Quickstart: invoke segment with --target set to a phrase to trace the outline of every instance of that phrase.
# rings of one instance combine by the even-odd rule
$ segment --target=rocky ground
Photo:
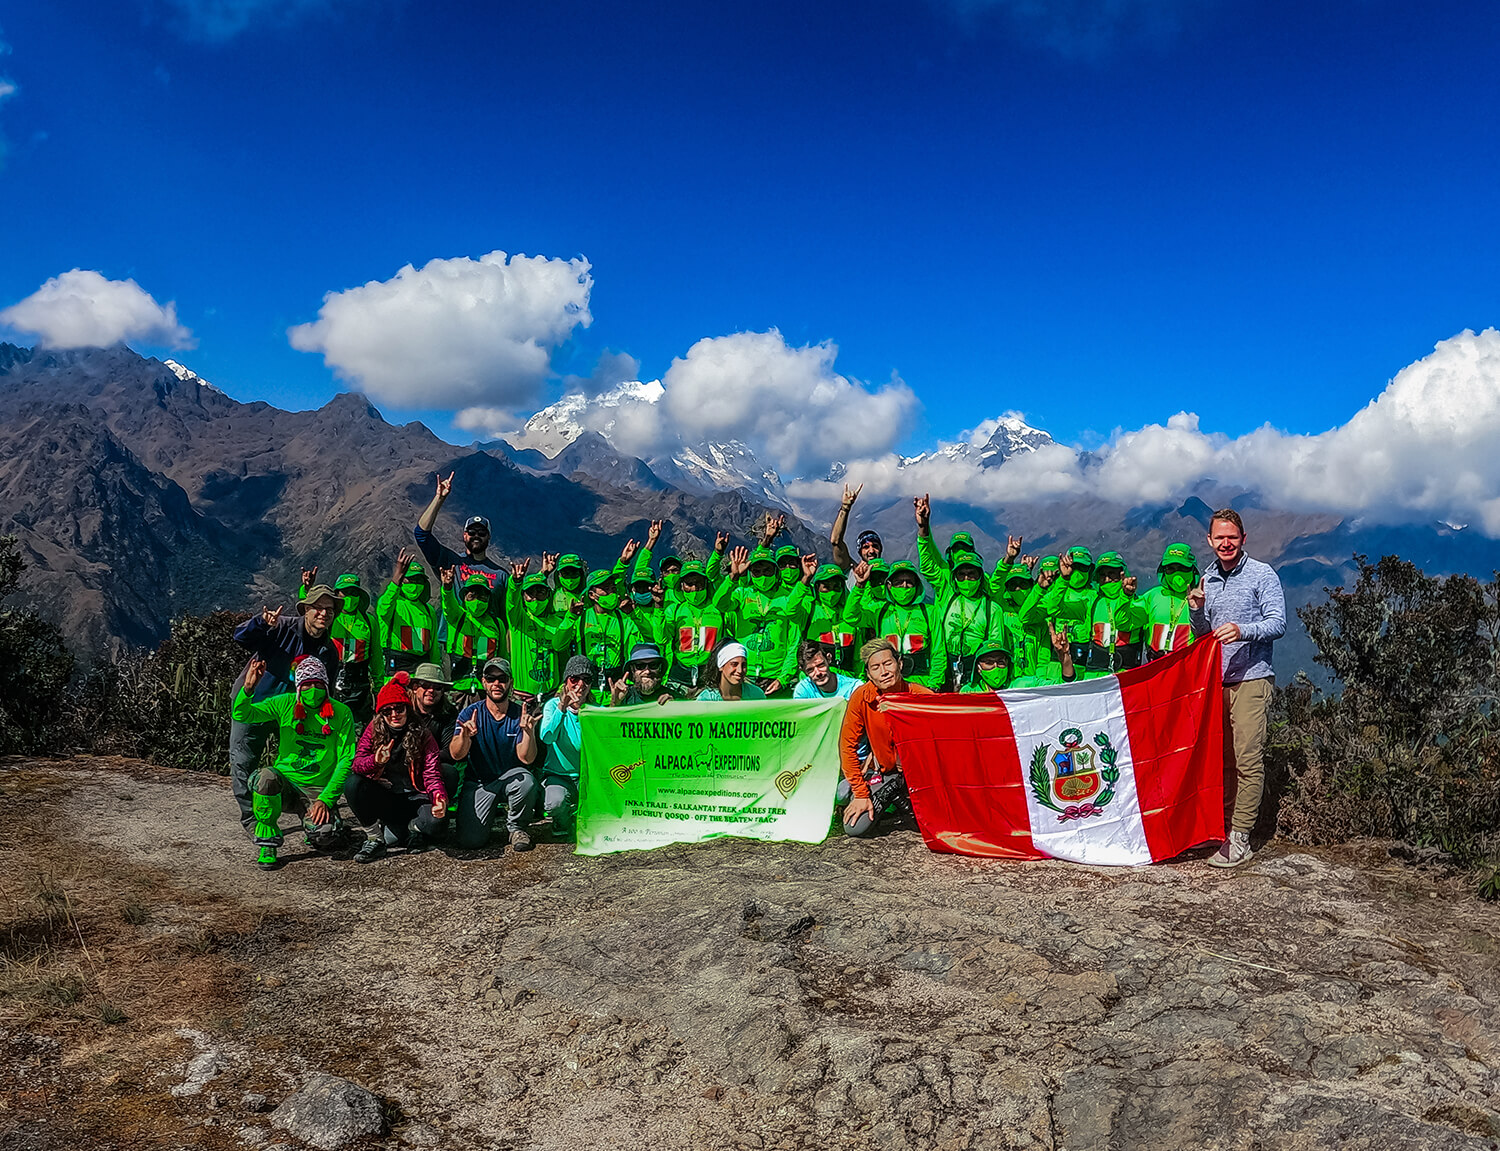
[[[279,873],[259,873],[234,823],[225,781],[122,761],[9,761],[0,768],[0,1045],[0,1148],[266,1147],[355,1138],[347,1146],[537,1149],[612,1148],[1500,1148],[1499,911],[1470,900],[1460,878],[1398,864],[1376,843],[1312,852],[1272,845],[1240,872],[1225,876],[1196,860],[1138,870],[1007,863],[930,854],[914,832],[813,846],[727,842],[583,860],[550,843],[527,855],[433,851],[364,866],[290,849]],[[298,1118],[332,1098],[351,1118],[347,1131],[321,1134]]]

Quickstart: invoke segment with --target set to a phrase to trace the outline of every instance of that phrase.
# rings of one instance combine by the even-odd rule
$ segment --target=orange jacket
[[[869,792],[857,752],[861,737],[867,737],[875,759],[882,769],[889,770],[898,764],[895,745],[888,723],[875,705],[881,697],[873,683],[865,682],[855,689],[848,701],[841,729],[840,740],[841,767],[855,798],[868,798]],[[903,683],[890,693],[933,694],[929,688],[913,683]]]

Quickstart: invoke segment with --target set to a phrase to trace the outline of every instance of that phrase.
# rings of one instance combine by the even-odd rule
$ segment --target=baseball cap
[[[463,526],[463,530],[467,532],[476,525],[481,526],[488,532],[491,527],[489,519],[480,515],[474,515],[467,518]]]
[[[507,677],[513,677],[512,668],[510,660],[500,657],[490,658],[483,666],[482,673],[487,678],[491,672],[498,672]]]

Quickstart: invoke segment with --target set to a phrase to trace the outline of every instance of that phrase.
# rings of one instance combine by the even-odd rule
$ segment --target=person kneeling
[[[555,697],[548,700],[543,709],[539,737],[546,750],[546,761],[542,771],[541,790],[543,812],[551,820],[554,837],[571,838],[576,819],[581,761],[581,731],[580,710],[587,702],[597,679],[597,668],[586,656],[572,656],[565,667],[563,687]]]
[[[869,682],[860,685],[849,698],[840,734],[840,756],[844,779],[838,784],[838,802],[845,805],[842,818],[846,834],[861,837],[873,836],[889,808],[901,813],[909,811],[906,783],[897,756],[893,735],[879,707],[884,697],[901,693],[931,694],[931,689],[905,680],[899,656],[890,641],[882,638],[869,641],[859,651]],[[861,761],[859,750],[862,740],[868,740],[870,755]]]
[[[364,828],[366,838],[354,857],[357,863],[370,863],[385,853],[388,838],[410,851],[420,850],[440,829],[449,804],[441,772],[439,746],[425,726],[413,721],[408,674],[400,671],[377,694],[376,715],[359,739],[347,796],[351,809]]]
[[[486,697],[460,711],[450,743],[450,752],[456,762],[467,760],[468,765],[459,797],[457,817],[457,846],[466,849],[484,847],[503,796],[506,812],[508,839],[513,851],[528,851],[534,846],[528,830],[538,783],[530,768],[539,756],[540,709],[534,710],[530,701],[518,704],[513,697],[513,679],[510,661],[498,657],[488,660],[481,671]]]
[[[308,844],[315,850],[328,850],[336,846],[339,834],[335,811],[349,774],[355,750],[353,717],[348,707],[328,696],[328,673],[322,661],[311,656],[300,659],[293,669],[294,693],[254,702],[252,696],[268,662],[253,657],[245,673],[243,685],[232,703],[231,717],[240,724],[276,723],[279,729],[278,751],[275,763],[252,771],[248,779],[254,818],[254,839],[257,849],[257,865],[267,871],[278,866],[277,849],[284,841],[278,825],[285,800],[307,807],[303,825]]]

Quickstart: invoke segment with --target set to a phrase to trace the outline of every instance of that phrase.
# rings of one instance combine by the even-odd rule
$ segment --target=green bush
[[[0,753],[33,753],[51,750],[56,728],[68,705],[68,685],[76,666],[59,630],[33,612],[14,608],[0,609]],[[17,589],[24,565],[15,536],[0,536],[0,602],[10,597]]]
[[[1318,649],[1317,660],[1337,677],[1338,693],[1321,694],[1302,676],[1276,691],[1267,761],[1273,789],[1281,793],[1278,832],[1297,843],[1329,843],[1364,836],[1393,838],[1448,853],[1461,865],[1493,871],[1500,843],[1495,830],[1500,811],[1500,720],[1496,712],[1500,662],[1500,578],[1485,585],[1467,574],[1433,578],[1400,557],[1386,556],[1373,565],[1358,555],[1359,574],[1352,588],[1330,589],[1325,603],[1303,607],[1298,613]]]

